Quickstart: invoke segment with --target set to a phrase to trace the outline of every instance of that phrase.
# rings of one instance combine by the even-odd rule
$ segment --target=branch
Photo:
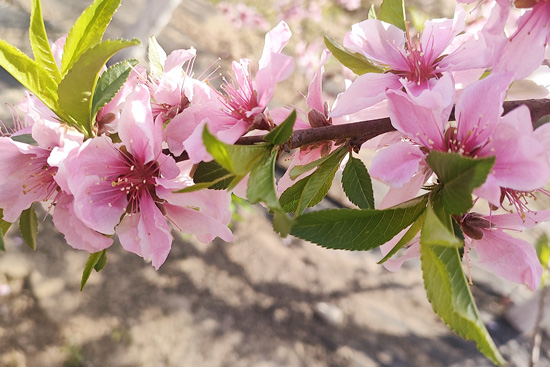
[[[294,149],[316,143],[333,140],[348,139],[362,143],[384,133],[395,131],[395,129],[392,125],[389,117],[372,120],[320,127],[295,131],[287,144],[289,149]],[[505,114],[522,105],[526,105],[530,111],[533,124],[543,117],[550,114],[550,99],[527,99],[529,100],[506,101],[503,106]],[[240,145],[252,145],[257,143],[264,142],[264,135],[240,137],[235,144]],[[181,156],[175,157],[177,162],[188,159],[185,151]],[[454,107],[448,120],[455,120],[454,111]]]

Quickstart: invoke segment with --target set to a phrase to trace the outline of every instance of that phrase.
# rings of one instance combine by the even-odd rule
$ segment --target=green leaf
[[[158,43],[155,37],[151,36],[149,39],[148,50],[148,60],[151,71],[153,74],[160,78],[164,73],[164,64],[167,58],[167,56],[164,50]]]
[[[0,209],[0,251],[6,251],[5,247],[4,238],[5,235],[11,226],[11,223],[7,222],[2,219],[3,217],[3,211],[4,210]]]
[[[221,166],[237,176],[244,176],[251,171],[255,164],[271,149],[270,145],[264,144],[245,146],[227,144],[220,141],[209,132],[206,125],[203,131],[203,141],[207,150]]]
[[[375,65],[362,55],[357,53],[353,53],[326,35],[324,38],[326,47],[331,51],[334,57],[338,60],[345,66],[351,70],[358,75],[362,75],[366,73],[381,73],[385,70]]]
[[[274,231],[282,237],[286,237],[290,234],[294,221],[286,215],[285,211],[279,210],[275,210],[273,214],[273,225]]]
[[[105,266],[106,260],[106,250],[105,250],[90,254],[82,274],[80,291],[82,291],[90,276],[93,268],[97,271],[101,270]]]
[[[495,161],[494,157],[475,159],[462,156],[456,153],[447,153],[436,151],[431,151],[427,156],[426,161],[436,174],[442,185],[440,190],[438,199],[449,214],[464,214],[473,206],[472,195],[474,188],[481,186],[485,181]]]
[[[309,176],[310,178],[306,182],[297,205],[296,215],[302,214],[306,208],[310,207],[316,204],[315,202],[321,192],[325,195],[330,187],[336,173],[344,157],[347,153],[347,146],[343,146],[327,156],[330,157],[325,161]]]
[[[450,216],[447,214],[445,222],[442,222],[430,204],[428,204],[426,212],[426,218],[421,235],[421,240],[424,244],[432,246],[442,246],[458,248],[462,246],[462,242],[454,235]]]
[[[279,200],[284,211],[288,213],[292,212],[296,212],[301,197],[304,189],[311,176],[307,176],[299,181],[295,184],[284,191]],[[317,204],[324,198],[326,194],[329,190],[332,185],[332,180],[327,180],[327,182],[320,188],[318,192],[311,200],[309,205],[313,206]]]
[[[296,110],[293,110],[285,120],[281,124],[276,127],[264,137],[264,140],[271,143],[275,145],[281,145],[287,142],[291,137],[293,132],[293,128],[296,120]]]
[[[129,60],[122,61],[108,68],[99,78],[93,94],[91,115],[92,121],[99,109],[111,101],[120,90],[128,78],[132,70],[140,62],[137,60],[131,59]]]
[[[31,46],[36,62],[43,66],[44,68],[58,84],[61,80],[61,75],[52,53],[45,28],[41,8],[41,4],[40,0],[32,0],[31,19],[30,18],[29,37]]]
[[[405,22],[406,22],[404,2],[403,0],[384,0],[380,7],[380,11],[378,15],[378,19],[385,22],[392,24],[404,31],[406,30]]]
[[[270,154],[265,154],[253,168],[250,173],[248,181],[246,196],[250,204],[254,204],[259,202],[263,202],[271,209],[281,209],[277,196],[274,183],[275,179],[274,174],[275,163],[277,155],[277,150],[275,150]]]
[[[475,341],[479,350],[495,364],[502,365],[506,362],[501,355],[480,318],[479,314],[463,272],[458,249],[453,247],[447,247],[423,243],[421,235],[421,265],[423,273],[424,284],[428,298],[434,310],[445,323],[456,333],[465,339]]]
[[[39,144],[33,139],[32,134],[21,134],[19,135],[13,135],[9,137],[14,141],[15,141],[31,145],[36,146]]]
[[[58,111],[57,104],[57,84],[48,71],[37,62],[31,59],[17,48],[0,39],[0,66],[2,67],[17,80],[27,89],[43,102],[47,107],[54,111]]]
[[[382,264],[388,260],[394,255],[402,248],[412,241],[422,228],[424,224],[426,217],[426,211],[424,211],[412,225],[409,229],[392,249],[377,263]]]
[[[387,242],[405,228],[417,220],[424,210],[427,202],[427,196],[422,196],[397,206],[383,210],[369,210],[339,209],[323,210],[304,214],[295,218],[295,223],[290,233],[295,236],[327,248],[353,250],[369,250],[377,247]]]
[[[110,58],[119,51],[127,47],[139,44],[139,40],[125,41],[127,40],[107,40],[85,51],[78,60],[65,75],[58,88],[59,104],[62,110],[73,119],[72,123],[76,124],[78,128],[87,132],[88,136],[92,136],[93,126],[91,116],[93,96],[101,69]]]
[[[343,171],[342,180],[342,186],[345,193],[349,200],[360,208],[363,209],[374,209],[374,199],[371,179],[366,167],[360,159],[354,158],[350,153],[350,157]]]
[[[38,229],[38,222],[36,214],[32,205],[29,209],[23,211],[20,216],[19,226],[22,237],[29,248],[36,251],[36,240]]]
[[[541,264],[544,269],[547,269],[550,263],[550,246],[548,237],[546,233],[544,233],[540,235],[535,244],[535,246],[538,258]]]
[[[98,261],[97,262],[94,266],[95,271],[98,272],[102,270],[105,266],[107,261],[107,253],[106,249],[102,251],[101,250],[101,255]]]
[[[323,157],[316,160],[305,165],[301,165],[295,166],[290,170],[289,176],[291,180],[294,180],[302,174],[312,170],[331,158],[331,155],[327,155]]]
[[[377,19],[377,17],[374,4],[371,4],[371,7],[369,8],[368,15],[368,19]]]
[[[67,37],[63,52],[62,59],[61,75],[64,77],[81,56],[89,49],[99,44],[102,40],[105,31],[118,7],[119,7],[121,0],[95,0],[93,4],[84,11],[74,24]]]

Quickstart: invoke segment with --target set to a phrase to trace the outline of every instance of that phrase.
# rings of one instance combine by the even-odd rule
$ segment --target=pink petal
[[[76,215],[73,208],[73,197],[67,194],[63,194],[58,199],[52,216],[55,227],[65,236],[66,242],[72,247],[76,249],[87,251],[91,253],[97,252],[110,247],[113,242],[111,238],[105,236],[93,230],[85,225]]]
[[[282,54],[272,54],[270,63],[263,68],[259,69],[255,77],[254,86],[257,93],[258,102],[259,106],[264,107],[267,105],[273,96],[276,83],[277,83],[286,79],[291,75],[294,69],[294,60],[292,57]]]
[[[339,95],[332,110],[329,115],[332,117],[339,117],[353,113],[374,105],[379,102],[385,99],[385,94],[388,89],[392,90],[401,88],[401,84],[397,75],[390,73],[379,74],[371,73],[367,73],[357,77],[357,78],[347,90]]]
[[[479,187],[474,189],[473,194],[477,196],[486,200],[493,205],[500,206],[501,192],[501,188],[498,180],[492,172],[487,177],[487,178],[484,184]]]
[[[510,281],[527,285],[531,290],[535,290],[538,286],[540,282],[543,270],[538,258],[534,247],[529,243],[523,240],[515,238],[507,234],[500,230],[484,230],[482,240],[472,240],[472,247],[478,255],[479,259],[479,264],[500,276]]]
[[[150,162],[160,154],[162,141],[162,125],[154,124],[150,103],[150,97],[149,92],[145,86],[138,86],[134,92],[129,95],[122,111],[120,120],[118,126],[118,131],[120,138],[130,153],[144,163]]]
[[[489,76],[471,85],[463,91],[456,105],[455,114],[457,121],[457,139],[464,144],[469,140],[468,144],[471,149],[485,143],[487,139],[491,136],[495,127],[498,122],[503,110],[502,104],[504,100],[510,81],[510,74],[492,74]]]
[[[164,72],[167,73],[175,69],[181,73],[181,69],[184,63],[191,60],[196,57],[196,51],[193,47],[189,49],[181,49],[172,51],[167,57],[164,66]]]
[[[370,170],[371,176],[380,180],[393,187],[399,188],[411,180],[411,179],[418,171],[420,163],[424,160],[425,155],[418,147],[406,142],[400,142],[381,150],[374,158]]]
[[[133,252],[146,259],[151,259],[154,267],[158,270],[160,266],[164,263],[170,251],[173,238],[168,225],[164,216],[147,192],[142,195],[140,202],[140,213],[125,216],[118,227],[117,232],[122,246],[128,251]]]
[[[318,68],[315,73],[311,82],[308,87],[308,93],[306,101],[308,108],[315,109],[320,112],[324,112],[324,105],[322,89],[322,78],[324,71],[324,65],[326,62],[328,57],[331,53],[328,49],[323,50]]]
[[[388,110],[393,126],[399,131],[408,135],[415,142],[429,149],[445,150],[444,138],[443,134],[444,128],[447,123],[446,119],[441,118],[442,112],[439,110],[435,110],[415,104],[408,95],[400,91],[391,91],[387,93],[388,99]]]
[[[379,205],[379,209],[386,209],[393,206],[403,203],[417,196],[419,191],[426,182],[428,177],[427,177],[430,172],[425,173],[421,170],[416,174],[405,184],[399,188],[391,187],[388,192],[382,200]]]
[[[260,70],[268,66],[272,62],[272,58],[274,54],[280,53],[284,47],[288,42],[292,34],[287,24],[282,20],[278,25],[266,34],[265,39],[264,47],[263,51],[262,56],[259,61],[259,70]]]
[[[352,25],[352,31],[347,33],[344,38],[343,45],[351,51],[361,54],[368,58],[389,66],[391,69],[404,70],[408,68],[407,63],[404,58],[405,50],[404,51],[405,39],[404,32],[395,26],[378,20],[368,19],[356,24]]]
[[[522,231],[520,230],[532,228],[542,222],[547,222],[550,218],[550,210],[538,210],[540,211],[525,212],[523,217],[516,213],[512,213],[495,215],[486,216],[484,217],[490,221],[498,227],[504,229],[508,229]]]

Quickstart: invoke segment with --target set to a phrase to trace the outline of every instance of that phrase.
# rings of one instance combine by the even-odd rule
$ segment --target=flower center
[[[440,73],[437,72],[438,66],[437,66],[441,58],[434,60],[430,57],[426,56],[425,51],[421,42],[419,33],[415,37],[411,37],[408,26],[407,24],[406,29],[406,50],[403,57],[408,67],[406,70],[396,71],[397,74],[418,85],[424,84],[431,79],[440,77]]]

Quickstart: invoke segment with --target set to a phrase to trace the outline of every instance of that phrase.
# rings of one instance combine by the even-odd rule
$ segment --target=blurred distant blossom
[[[299,0],[295,1],[285,0],[278,0],[275,6],[276,9],[279,14],[279,18],[286,21],[300,21],[304,19],[307,19],[315,21],[320,21],[323,19],[322,10],[326,0]]]
[[[322,49],[323,49],[323,45],[321,41],[316,41],[308,43],[301,40],[295,46],[296,59],[298,67],[307,79],[312,79],[316,71],[316,69],[319,65],[319,60],[318,56]]]
[[[269,24],[262,15],[253,8],[243,3],[238,3],[235,5],[228,2],[221,2],[217,5],[220,10],[229,20],[233,25],[236,28],[248,27],[258,29],[264,31],[269,29]]]
[[[337,2],[340,6],[346,10],[351,11],[353,11],[359,9],[361,6],[361,1],[359,0],[337,0]]]

